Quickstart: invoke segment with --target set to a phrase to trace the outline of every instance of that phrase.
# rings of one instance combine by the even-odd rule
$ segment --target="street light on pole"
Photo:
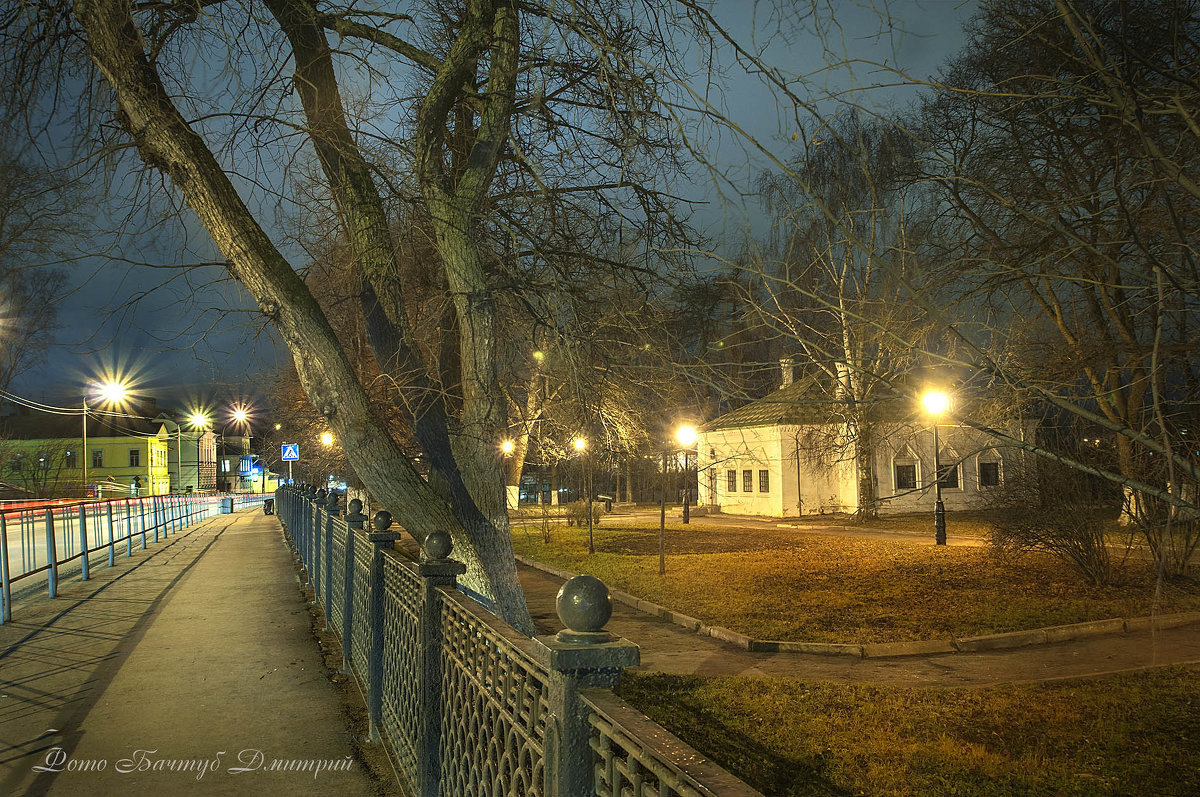
[[[684,494],[682,514],[682,522],[687,525],[690,521],[690,502],[691,472],[689,464],[690,451],[697,438],[697,433],[695,428],[689,425],[685,425],[678,428],[676,434],[676,440],[683,449],[684,461]]]
[[[587,456],[586,452],[588,445],[587,440],[582,437],[576,437],[572,444],[577,452],[584,456],[585,474],[584,479],[584,488],[587,493],[586,509],[587,513],[588,537],[588,554],[594,554],[593,524],[592,507],[591,472],[590,461]]]
[[[940,459],[940,449],[939,432],[940,416],[948,410],[950,402],[949,398],[945,393],[938,391],[927,391],[922,398],[925,409],[933,418],[934,475],[935,487],[935,544],[940,545],[946,545],[946,527],[945,510],[941,493],[942,473]]]
[[[229,425],[241,425],[247,423],[249,416],[248,411],[242,406],[235,406],[229,421],[223,425],[221,433],[221,465],[227,465],[225,459],[227,455],[226,431]],[[226,492],[229,492],[229,481],[225,479]],[[218,492],[221,488],[218,484]]]
[[[189,419],[189,424],[192,430],[197,433],[194,439],[196,459],[195,491],[199,494],[201,485],[201,479],[200,475],[201,467],[201,462],[199,446],[200,437],[199,430],[206,431],[211,421],[207,416],[200,412],[193,412]]]
[[[128,387],[121,383],[111,380],[92,386],[98,390],[101,407],[107,404],[119,404],[124,401],[128,394]],[[88,462],[87,439],[87,421],[89,412],[88,399],[88,391],[86,387],[82,399],[82,449],[81,454],[83,497],[87,498],[87,468]]]

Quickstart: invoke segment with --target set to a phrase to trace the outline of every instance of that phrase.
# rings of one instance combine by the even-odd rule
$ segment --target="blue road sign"
[[[298,444],[292,443],[284,443],[282,446],[282,461],[299,461]]]

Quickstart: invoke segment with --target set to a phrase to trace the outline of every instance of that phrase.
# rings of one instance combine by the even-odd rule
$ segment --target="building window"
[[[64,467],[68,469],[77,469],[79,466],[76,452],[69,450],[64,453]]]
[[[940,465],[939,484],[942,489],[958,489],[959,485],[959,470],[957,462],[948,464],[944,462],[944,456]]]
[[[129,467],[140,467],[140,449],[129,449]]]
[[[103,450],[93,450],[91,457],[92,465],[93,468],[100,468],[104,467],[103,456]]]
[[[730,493],[737,493],[737,474],[736,470],[726,470],[727,490]]]
[[[10,464],[10,469],[14,472],[21,472],[23,465],[23,454],[18,453],[12,457]]]
[[[743,492],[753,492],[753,470],[743,470],[742,474],[743,488]]]
[[[770,474],[769,470],[759,470],[758,474],[759,480],[759,492],[764,493],[768,493],[770,490]]]
[[[913,461],[898,461],[894,463],[894,483],[896,492],[902,491],[913,490],[917,489],[917,464]]]
[[[45,472],[49,471],[51,455],[47,452],[39,452],[38,466],[39,470]]]
[[[980,461],[978,464],[978,471],[980,487],[995,487],[1000,485],[1000,461]]]

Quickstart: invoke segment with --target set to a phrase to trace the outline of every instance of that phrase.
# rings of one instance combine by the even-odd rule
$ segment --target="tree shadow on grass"
[[[703,679],[653,674],[648,674],[625,680],[622,685],[622,697],[700,752],[765,795],[778,795],[782,797],[806,797],[810,795],[849,795],[853,793],[831,782],[822,772],[824,764],[819,755],[813,759],[798,759],[781,754],[726,722],[714,711],[694,695],[693,690]]]

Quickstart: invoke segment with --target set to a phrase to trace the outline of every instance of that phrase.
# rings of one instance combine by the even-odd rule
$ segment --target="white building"
[[[876,408],[875,441],[870,458],[872,474],[864,474],[866,457],[859,458],[858,443],[847,424],[837,421],[839,404],[823,397],[814,380],[802,380],[703,425],[698,436],[698,503],[730,513],[784,518],[859,510],[859,478],[872,478],[879,513],[934,511],[933,419],[901,399],[880,403]],[[1026,455],[1019,449],[1001,446],[990,436],[944,417],[938,425],[943,502],[948,511],[980,508],[1009,475],[1017,473]],[[1019,439],[1032,435],[1034,424],[1013,419],[999,424],[1005,433]]]

